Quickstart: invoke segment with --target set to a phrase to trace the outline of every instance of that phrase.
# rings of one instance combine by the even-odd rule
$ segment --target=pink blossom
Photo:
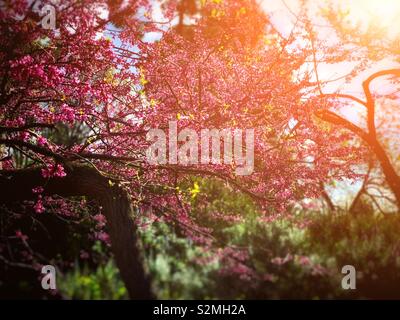
[[[292,260],[293,258],[294,257],[290,254],[287,254],[284,258],[278,257],[274,257],[276,258],[271,259],[271,263],[278,265],[282,265]]]
[[[35,203],[34,207],[33,207],[36,213],[42,213],[46,210],[45,209],[43,205],[43,201],[41,199],[37,199],[39,200]]]
[[[98,232],[95,233],[95,238],[103,242],[108,244],[110,242],[110,238],[108,234],[106,232],[102,231]]]
[[[26,142],[27,140],[28,142],[29,136],[30,136],[28,132],[21,132],[20,135],[20,139],[21,139]]]
[[[28,65],[32,64],[33,60],[33,59],[30,55],[26,55],[19,59],[19,60],[11,62],[10,65],[13,69],[14,68],[18,66],[21,66]]]
[[[26,241],[28,240],[28,236],[23,234],[21,231],[22,230],[17,230],[15,233],[16,237],[22,240],[22,241]]]
[[[312,275],[316,276],[319,275],[324,275],[328,273],[328,270],[320,265],[319,264],[312,266]]]
[[[44,178],[57,177],[65,177],[66,175],[63,165],[57,164],[55,168],[53,164],[51,164],[41,170],[42,175]]]
[[[89,259],[89,257],[90,257],[88,252],[83,250],[81,250],[80,253],[80,258],[84,260]]]
[[[103,228],[105,226],[106,222],[106,217],[102,214],[99,213],[94,216],[93,215],[93,220],[96,221],[98,229],[99,228]]]
[[[298,256],[297,259],[299,264],[305,266],[307,266],[311,264],[311,262],[310,258],[309,258],[305,256]]]
[[[41,136],[37,139],[37,143],[39,146],[43,146],[47,145],[48,142],[47,139]]]
[[[71,123],[75,120],[75,110],[71,107],[65,103],[61,105],[61,120]]]
[[[32,191],[33,193],[38,194],[43,193],[44,190],[42,186],[38,186],[40,187],[33,188]]]
[[[276,280],[275,276],[271,274],[267,273],[263,275],[263,279],[264,281],[273,282]]]

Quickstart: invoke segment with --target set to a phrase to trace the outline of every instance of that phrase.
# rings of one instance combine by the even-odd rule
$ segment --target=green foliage
[[[400,274],[400,244],[398,236],[400,228],[400,217],[396,214],[383,215],[372,212],[364,212],[364,214],[352,215],[346,212],[341,212],[334,214],[315,217],[314,222],[309,231],[310,236],[309,240],[314,250],[324,257],[334,257],[337,265],[342,266],[346,264],[354,265],[357,271],[357,290],[351,293],[353,297],[368,298],[400,298]]]
[[[210,280],[209,275],[212,271],[217,269],[217,265],[211,264],[204,266],[199,265],[196,260],[207,255],[200,247],[196,246],[188,240],[177,235],[169,225],[164,222],[156,222],[149,228],[142,230],[142,241],[145,248],[148,266],[155,284],[158,289],[158,297],[164,299],[198,299],[206,297],[209,293]]]
[[[73,269],[58,277],[57,281],[58,289],[63,296],[70,299],[81,299],[85,300],[94,299],[92,300],[108,299],[112,300],[119,299],[127,299],[128,297],[127,291],[120,277],[119,272],[112,259],[109,258],[101,243],[97,241],[92,248],[93,252],[102,258],[96,267],[90,266],[87,262],[80,265],[77,260]]]
[[[101,299],[127,299],[128,297],[126,289],[118,274],[118,270],[115,266],[112,260],[103,265],[98,266],[93,272],[88,266],[81,267],[77,264],[75,268],[70,272],[59,278],[61,278],[58,282],[61,293],[65,296],[72,299],[83,299],[85,300],[92,299],[96,300]]]
[[[312,250],[306,230],[297,227],[295,221],[281,219],[266,223],[251,219],[225,230],[227,238],[231,238],[234,246],[245,248],[249,251],[249,263],[257,273],[254,280],[242,280],[234,275],[221,276],[214,273],[215,297],[227,299],[243,298],[250,299],[281,299],[302,298],[306,299],[329,298],[333,296],[335,289],[340,287],[340,282],[337,273],[332,272],[332,261],[324,258],[316,252]]]
[[[383,215],[374,213],[371,206],[363,205],[352,213],[346,211],[322,212],[298,209],[281,217],[267,221],[260,219],[261,213],[249,197],[231,190],[220,182],[209,179],[192,179],[179,187],[193,206],[192,215],[200,225],[212,228],[216,247],[225,248],[238,248],[249,253],[245,263],[255,271],[253,279],[245,279],[234,273],[221,273],[222,264],[216,259],[211,263],[198,263],[213,254],[185,238],[173,224],[161,221],[155,222],[141,231],[141,237],[149,269],[156,286],[158,297],[164,299],[274,299],[291,298],[314,299],[347,298],[400,298],[400,243],[398,239],[400,219],[397,215]],[[67,297],[79,299],[121,299],[127,296],[117,270],[107,254],[96,268],[76,267],[62,278],[61,292]],[[342,277],[341,270],[344,265],[354,265],[357,271],[357,290],[343,290],[341,286]],[[241,220],[215,220],[215,212],[225,215],[239,215]],[[94,249],[100,254],[102,250],[101,246]]]

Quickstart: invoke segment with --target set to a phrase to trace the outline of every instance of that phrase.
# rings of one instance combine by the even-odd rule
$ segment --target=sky
[[[354,24],[360,24],[360,28],[365,28],[367,23],[375,23],[382,27],[387,28],[387,36],[391,38],[400,35],[400,0],[311,0],[311,12],[315,12],[317,16],[319,10],[331,2],[336,5],[340,5],[343,9],[349,11],[349,16],[354,22]],[[292,14],[298,14],[300,0],[259,0],[260,4],[270,16],[273,23],[283,35],[289,35],[295,23],[295,16]],[[371,69],[363,73],[349,85],[343,86],[345,81],[338,81],[330,84],[326,89],[333,92],[340,88],[343,93],[363,95],[361,85],[363,80],[372,73],[383,68],[390,68],[396,65],[391,61],[387,60],[379,63]],[[351,61],[337,65],[319,65],[318,72],[322,81],[325,80],[335,79],[347,73],[352,66]],[[329,28],[322,27],[317,30],[324,39],[329,39],[330,33]]]

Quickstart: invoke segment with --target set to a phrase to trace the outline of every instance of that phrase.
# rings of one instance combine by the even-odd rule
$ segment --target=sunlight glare
[[[392,37],[399,36],[400,32],[400,0],[356,0],[346,1],[342,0],[343,5],[349,9],[349,14],[357,23],[360,22],[363,24],[373,24],[387,29],[387,36]]]

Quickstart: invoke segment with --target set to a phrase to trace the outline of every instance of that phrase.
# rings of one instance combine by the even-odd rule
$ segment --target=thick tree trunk
[[[18,201],[34,199],[32,188],[39,186],[44,186],[44,195],[59,195],[64,197],[77,196],[85,196],[96,201],[102,207],[107,220],[113,253],[122,278],[127,288],[131,299],[151,299],[155,298],[148,273],[145,268],[132,209],[127,193],[116,185],[110,187],[109,180],[92,168],[83,166],[72,166],[67,171],[67,176],[63,178],[44,179],[39,168],[10,171],[0,171],[0,203],[6,204]]]

